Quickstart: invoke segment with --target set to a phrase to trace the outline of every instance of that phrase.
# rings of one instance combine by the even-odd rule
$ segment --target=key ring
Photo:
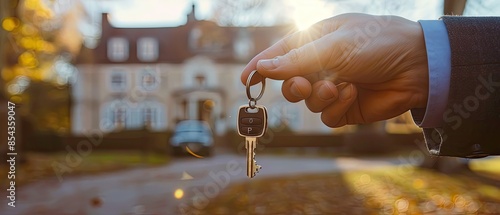
[[[256,104],[257,104],[257,100],[259,100],[263,95],[265,88],[265,77],[263,77],[262,81],[262,85],[261,90],[257,98],[253,98],[251,95],[250,88],[250,83],[253,76],[257,71],[258,70],[253,70],[249,75],[247,79],[246,86],[246,93],[249,100],[249,107],[252,109],[254,109]]]

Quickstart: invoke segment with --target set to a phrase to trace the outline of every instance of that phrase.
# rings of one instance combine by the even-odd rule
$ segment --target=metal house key
[[[238,114],[238,118],[237,125],[239,135],[245,137],[245,146],[247,150],[246,156],[247,166],[247,176],[252,179],[261,168],[261,166],[256,164],[255,155],[255,150],[257,146],[257,138],[263,136],[267,128],[267,109],[263,106],[256,104],[258,100],[262,97],[265,87],[265,79],[262,80],[262,88],[260,93],[257,98],[252,98],[250,91],[250,82],[252,77],[256,71],[253,71],[249,76],[247,80],[246,86],[247,96],[249,99],[249,104],[240,106]]]

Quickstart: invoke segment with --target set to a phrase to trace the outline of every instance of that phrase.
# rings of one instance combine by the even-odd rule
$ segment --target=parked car
[[[209,126],[205,121],[191,120],[186,120],[178,123],[171,138],[169,142],[172,149],[173,155],[181,155],[185,154],[190,150],[197,155],[205,156],[209,156],[212,154],[214,141],[213,135],[211,130]]]

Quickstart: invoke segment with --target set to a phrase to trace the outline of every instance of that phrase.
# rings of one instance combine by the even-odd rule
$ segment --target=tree
[[[77,23],[84,14],[83,8],[78,0],[61,1],[57,0],[9,0],[2,2],[2,32],[1,36],[2,42],[2,74],[0,82],[0,93],[4,94],[9,100],[18,104],[22,104],[18,114],[29,119],[40,129],[63,131],[69,127],[69,111],[61,111],[61,108],[45,108],[41,106],[53,107],[51,100],[58,101],[63,98],[69,101],[67,86],[69,80],[65,77],[71,66],[61,67],[56,66],[66,63],[67,66],[71,60],[78,52],[82,42],[82,38],[77,28]],[[32,101],[37,101],[38,97],[44,98],[46,102],[33,105]],[[41,85],[35,90],[26,90],[35,85]],[[56,102],[56,104],[64,104],[68,110],[68,102]]]

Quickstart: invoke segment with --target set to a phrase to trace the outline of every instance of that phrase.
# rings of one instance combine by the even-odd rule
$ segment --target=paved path
[[[241,155],[226,154],[202,159],[189,157],[176,159],[169,165],[153,168],[136,169],[91,176],[67,177],[61,182],[54,178],[40,181],[18,188],[16,195],[16,208],[7,207],[7,200],[2,200],[0,207],[0,214],[16,215],[21,214],[97,214],[101,215],[126,214],[182,214],[182,210],[201,210],[219,193],[231,183],[244,182],[249,182],[245,175],[245,158]],[[258,155],[258,163],[264,166],[257,178],[277,176],[335,171],[346,169],[367,169],[398,164],[397,160],[382,159],[328,158]],[[175,197],[175,190],[180,198]],[[182,197],[180,190],[184,191]]]

